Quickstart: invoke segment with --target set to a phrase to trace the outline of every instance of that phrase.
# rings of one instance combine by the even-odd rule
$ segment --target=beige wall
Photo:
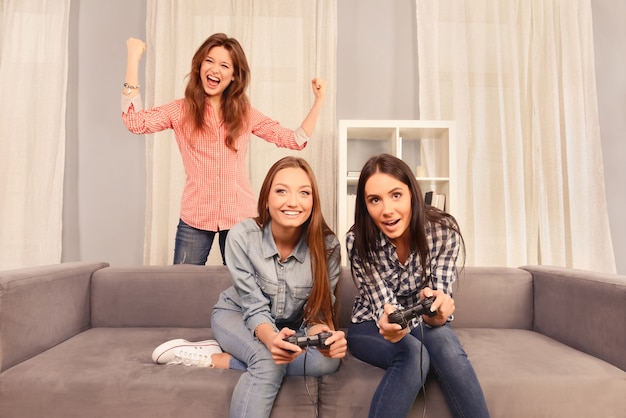
[[[145,189],[145,149],[143,136],[130,134],[121,121],[120,96],[125,74],[126,50],[125,41],[129,36],[145,38],[145,2],[120,0],[101,1],[73,1],[71,7],[67,130],[65,190],[64,194],[63,261],[106,261],[114,265],[141,265],[143,260]]]
[[[622,0],[592,0],[594,32],[594,43],[596,62],[596,74],[598,93],[598,99],[608,208],[617,269],[620,274],[626,274],[626,194],[624,184],[626,174],[626,2]]]

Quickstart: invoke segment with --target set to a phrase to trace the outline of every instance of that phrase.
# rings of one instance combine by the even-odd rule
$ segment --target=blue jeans
[[[482,390],[472,367],[455,333],[449,325],[431,328],[425,325],[421,328],[416,328],[395,344],[384,339],[374,321],[350,324],[347,335],[348,347],[352,355],[368,363],[386,370],[371,402],[369,417],[406,417],[431,367],[437,376],[451,412],[454,417],[490,417]]]
[[[276,397],[285,375],[310,376],[321,376],[335,372],[339,366],[341,360],[324,357],[315,347],[308,348],[306,353],[299,356],[291,363],[287,365],[277,365],[272,358],[271,353],[261,341],[257,339],[243,323],[243,316],[241,312],[223,309],[214,309],[212,313],[211,326],[214,336],[223,350],[232,356],[229,368],[245,371],[240,377],[232,395],[230,407],[230,416],[234,418],[253,417],[269,417]]]
[[[216,234],[219,233],[219,243],[223,264],[226,265],[224,254],[226,238],[229,230],[223,230],[218,232],[201,230],[190,226],[180,219],[177,229],[174,254],[173,264],[188,264],[205,265]]]

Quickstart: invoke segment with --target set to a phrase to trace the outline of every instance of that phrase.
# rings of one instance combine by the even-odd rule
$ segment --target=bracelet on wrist
[[[138,85],[134,86],[127,83],[124,83],[123,86],[125,89],[124,93],[127,95],[131,93],[132,91],[133,90],[138,89],[142,86]]]

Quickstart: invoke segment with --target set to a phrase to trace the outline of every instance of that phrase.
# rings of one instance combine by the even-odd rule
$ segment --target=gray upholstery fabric
[[[164,327],[210,327],[210,313],[221,291],[231,285],[230,274],[225,266],[213,266],[177,265],[173,266],[147,266],[139,268],[109,268],[94,272],[92,290],[92,327],[104,326],[113,327],[136,326],[147,327],[151,326]]]
[[[626,410],[626,402],[622,399],[617,399],[616,394],[626,390],[626,373],[606,362],[562,344],[548,337],[532,331],[513,329],[482,329],[465,328],[456,330],[459,338],[476,372],[484,392],[492,416],[505,417],[620,417]]]
[[[153,364],[150,355],[155,346],[170,339],[202,340],[212,338],[209,313],[221,290],[230,285],[228,270],[223,267],[172,266],[121,268],[103,268],[107,263],[76,263],[0,273],[0,417],[228,417],[230,397],[241,372]],[[626,410],[626,382],[624,340],[626,278],[562,269],[529,266],[523,269],[467,267],[455,291],[456,313],[453,325],[477,373],[493,417],[623,417]],[[315,416],[313,403],[319,403],[319,417],[366,417],[370,400],[384,371],[347,356],[336,374],[319,378],[287,377],[275,403],[272,417]],[[424,393],[419,394],[411,412],[411,417],[450,417],[437,378],[430,376]],[[339,300],[342,326],[347,327],[356,290],[347,267],[342,275]]]
[[[28,268],[1,272],[0,277],[0,372],[39,353],[49,347],[59,343],[81,331],[88,329],[90,325],[90,282],[92,272],[109,265],[105,263],[68,263],[61,265]]]
[[[241,372],[208,368],[156,365],[151,360],[152,350],[162,342],[176,337],[195,341],[212,338],[209,328],[101,328],[88,330],[51,349],[4,372],[0,381],[2,417],[30,418],[51,417],[228,417],[230,396]],[[275,404],[275,416],[312,416],[313,408],[307,394],[304,377],[287,377]],[[317,384],[315,378],[307,378],[307,384],[313,399],[317,401]]]
[[[480,380],[492,417],[583,417],[588,416],[619,417],[626,402],[615,399],[615,394],[626,387],[626,378],[623,371],[601,360],[568,347],[540,334],[528,330],[465,328],[456,331]],[[375,369],[350,355],[337,373],[324,377],[320,384],[320,396],[323,400],[320,415],[326,417],[367,416],[368,404],[362,400],[371,398],[383,374],[383,369]],[[435,377],[430,375],[424,393],[419,394],[411,411],[411,416],[420,417],[426,409],[426,416],[440,418],[451,417],[440,387]]]
[[[590,273],[586,271],[546,266],[525,266],[524,269],[532,273],[534,280],[534,300],[536,313],[535,330],[565,344],[587,353],[604,359],[626,371],[626,314],[624,308],[626,304],[626,277],[599,273]]]
[[[460,272],[453,293],[456,308],[453,323],[456,328],[470,327],[475,328],[501,328],[532,329],[533,319],[533,278],[527,271],[512,268],[490,267],[467,267]]]

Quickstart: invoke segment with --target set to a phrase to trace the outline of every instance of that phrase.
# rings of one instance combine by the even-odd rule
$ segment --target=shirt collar
[[[386,235],[380,231],[379,230],[378,237],[378,244],[381,249],[387,253],[395,252],[395,246],[394,246]]]
[[[275,243],[271,230],[271,220],[262,228],[263,255],[265,258],[269,258],[279,256],[278,250]],[[289,257],[295,258],[298,262],[302,263],[306,260],[306,256],[308,251],[308,246],[305,239],[305,233],[303,233],[292,253]]]
[[[405,266],[412,262],[415,255],[415,251],[410,251],[406,261],[404,264],[400,263],[395,246],[386,235],[379,230],[379,234],[378,239],[379,245],[384,254],[396,263],[401,266]]]

